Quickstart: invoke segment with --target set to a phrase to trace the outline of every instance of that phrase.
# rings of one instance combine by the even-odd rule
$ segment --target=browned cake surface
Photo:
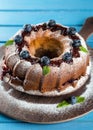
[[[23,38],[23,40],[19,47],[16,43],[15,41],[13,45],[7,47],[5,52],[4,65],[8,71],[4,76],[8,75],[10,79],[8,80],[13,84],[17,84],[23,86],[24,91],[34,90],[38,90],[43,93],[47,92],[51,92],[55,90],[59,91],[59,92],[64,90],[71,85],[74,89],[75,88],[78,82],[78,81],[81,77],[82,76],[86,75],[87,66],[89,65],[89,53],[87,53],[80,51],[78,47],[73,47],[72,44],[73,44],[75,40],[79,40],[80,44],[86,48],[87,49],[86,45],[84,41],[78,33],[73,34],[75,35],[70,34],[66,34],[66,31],[69,28],[59,25],[55,25],[56,28],[59,27],[61,28],[54,30],[50,28],[46,29],[43,29],[43,27],[39,25],[35,27],[39,28],[38,29],[37,31],[33,30],[28,34],[24,31],[23,30],[18,33],[19,35],[21,34]],[[39,60],[44,56],[45,56],[49,57],[50,61],[48,65],[49,69],[50,67],[50,72],[44,76],[43,72],[43,68],[42,64]],[[21,51],[26,50],[29,52],[30,56],[29,58],[25,59],[20,56]],[[72,54],[72,58],[70,61],[66,61],[66,59],[62,59],[66,53],[68,53]],[[62,35],[62,29],[65,31]]]

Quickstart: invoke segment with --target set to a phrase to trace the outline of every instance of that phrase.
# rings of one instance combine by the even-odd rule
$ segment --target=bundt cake
[[[70,93],[74,91],[77,91],[87,80],[89,76],[90,65],[89,54],[86,44],[83,38],[77,33],[75,28],[71,27],[67,27],[56,23],[55,20],[50,20],[49,22],[36,25],[33,25],[27,24],[14,36],[5,44],[6,48],[5,51],[5,55],[3,59],[3,66],[2,79],[6,82],[7,82],[16,89],[23,92],[30,94],[50,96],[59,95]]]

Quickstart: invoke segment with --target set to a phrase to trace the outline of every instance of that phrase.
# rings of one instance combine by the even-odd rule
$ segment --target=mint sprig
[[[47,75],[50,71],[50,67],[48,66],[43,66],[43,75]]]
[[[5,44],[5,46],[8,46],[13,44],[14,40],[12,39],[13,40],[8,40]]]
[[[80,51],[87,53],[88,53],[88,51],[85,47],[81,46],[79,47]]]
[[[64,100],[58,104],[57,107],[58,108],[66,106],[70,105],[69,104],[66,100]]]
[[[78,103],[84,102],[85,98],[83,97],[78,96],[77,98],[76,96],[77,102]]]
[[[70,105],[70,103],[68,101],[64,100],[58,104],[57,107],[58,108],[60,108]],[[81,96],[77,96],[76,99],[77,100],[76,103],[81,103],[85,101],[85,98]]]

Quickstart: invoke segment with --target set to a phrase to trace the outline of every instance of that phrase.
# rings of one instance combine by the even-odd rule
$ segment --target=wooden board
[[[91,70],[91,77],[89,81],[86,85],[86,91],[82,94],[85,98],[85,101],[82,103],[78,103],[74,105],[70,105],[62,108],[58,108],[56,107],[59,102],[61,102],[62,98],[61,96],[57,97],[47,97],[33,96],[23,93],[20,92],[13,89],[12,87],[5,83],[1,81],[0,82],[0,112],[13,118],[24,121],[28,122],[41,123],[53,123],[62,122],[74,119],[75,118],[77,118],[93,110],[93,70],[92,68]],[[4,54],[4,46],[0,48],[0,57],[1,59]],[[91,59],[92,63],[92,67],[93,69],[93,49],[90,49]]]

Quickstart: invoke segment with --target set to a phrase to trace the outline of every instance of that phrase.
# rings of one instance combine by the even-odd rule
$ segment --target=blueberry
[[[73,27],[71,27],[67,29],[67,34],[70,35],[75,35],[76,31],[77,30]]]
[[[72,59],[72,53],[68,52],[66,52],[63,56],[63,58],[62,56],[63,61],[70,62]]]
[[[25,32],[31,32],[32,28],[31,24],[26,24],[26,26],[25,24],[23,28]]]
[[[50,60],[47,56],[43,56],[40,61],[41,61],[41,63],[43,66],[48,65],[49,65],[50,61]]]
[[[42,25],[43,30],[46,30],[47,26],[47,23],[43,23],[43,27]]]
[[[22,36],[18,35],[16,35],[14,39],[15,43],[19,45],[21,44],[23,39]]]
[[[43,23],[43,27],[47,27],[47,23]]]
[[[20,57],[24,59],[30,58],[28,57],[30,56],[28,51],[26,50],[24,50],[20,52]]]
[[[56,25],[56,21],[54,20],[49,20],[48,25],[50,27],[52,27]]]
[[[77,100],[75,96],[73,96],[69,98],[68,101],[70,103],[73,105],[74,104],[78,101]]]
[[[78,38],[77,40],[73,40],[72,46],[76,48],[80,47],[81,46],[81,42]]]

